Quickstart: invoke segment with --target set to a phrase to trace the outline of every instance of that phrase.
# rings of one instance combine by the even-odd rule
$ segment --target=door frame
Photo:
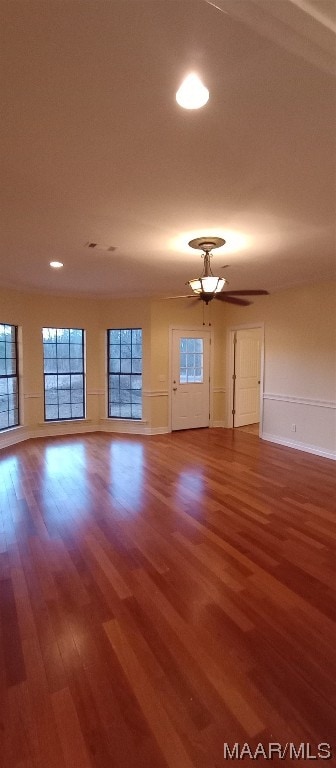
[[[226,379],[227,407],[226,426],[233,429],[233,416],[232,412],[233,404],[233,385],[234,363],[234,335],[238,330],[259,329],[261,332],[260,363],[260,393],[259,391],[260,404],[259,437],[262,437],[263,425],[263,404],[264,382],[264,330],[265,332],[264,322],[255,322],[230,326],[227,330],[226,359]]]
[[[213,331],[212,327],[185,325],[178,325],[174,324],[169,326],[169,359],[168,382],[168,426],[169,432],[172,432],[172,371],[173,349],[173,331],[186,332],[190,331],[202,334],[207,333],[209,336],[210,345],[209,346],[209,410],[210,414],[209,423],[209,427],[211,427],[213,423],[213,395],[212,384],[214,371],[213,344]]]

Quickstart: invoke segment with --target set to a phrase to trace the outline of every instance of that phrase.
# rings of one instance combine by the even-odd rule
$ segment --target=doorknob
[[[173,391],[177,391],[177,387],[173,387]]]

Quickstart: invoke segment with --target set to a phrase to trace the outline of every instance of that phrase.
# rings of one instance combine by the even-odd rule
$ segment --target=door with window
[[[188,330],[181,330],[173,329],[172,334],[172,377],[171,384],[172,430],[178,430],[205,427],[209,427],[210,412],[210,331]]]

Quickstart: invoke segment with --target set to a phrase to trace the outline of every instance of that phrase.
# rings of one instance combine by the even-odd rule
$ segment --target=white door
[[[235,427],[242,426],[259,422],[260,416],[260,377],[261,355],[261,330],[257,328],[253,329],[237,330],[235,334],[235,374],[234,423]]]
[[[200,331],[178,330],[174,329],[172,333],[172,376],[171,385],[172,391],[171,395],[172,411],[172,430],[178,430],[205,427],[209,426],[209,416],[210,365],[210,331]]]

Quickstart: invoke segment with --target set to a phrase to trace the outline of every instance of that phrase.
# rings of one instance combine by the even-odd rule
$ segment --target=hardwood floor
[[[239,427],[235,427],[235,429],[237,429],[242,432],[244,432],[258,436],[259,436],[259,422],[255,423],[244,426]]]
[[[271,743],[310,743],[312,755],[321,741],[331,744],[335,766],[336,656],[335,616],[336,479],[334,462],[264,442],[239,430],[211,429],[152,437],[92,435],[27,442],[0,453],[0,759],[6,768],[217,768],[224,765],[223,744],[248,743],[252,749]],[[274,757],[272,766],[293,765],[293,759]]]

